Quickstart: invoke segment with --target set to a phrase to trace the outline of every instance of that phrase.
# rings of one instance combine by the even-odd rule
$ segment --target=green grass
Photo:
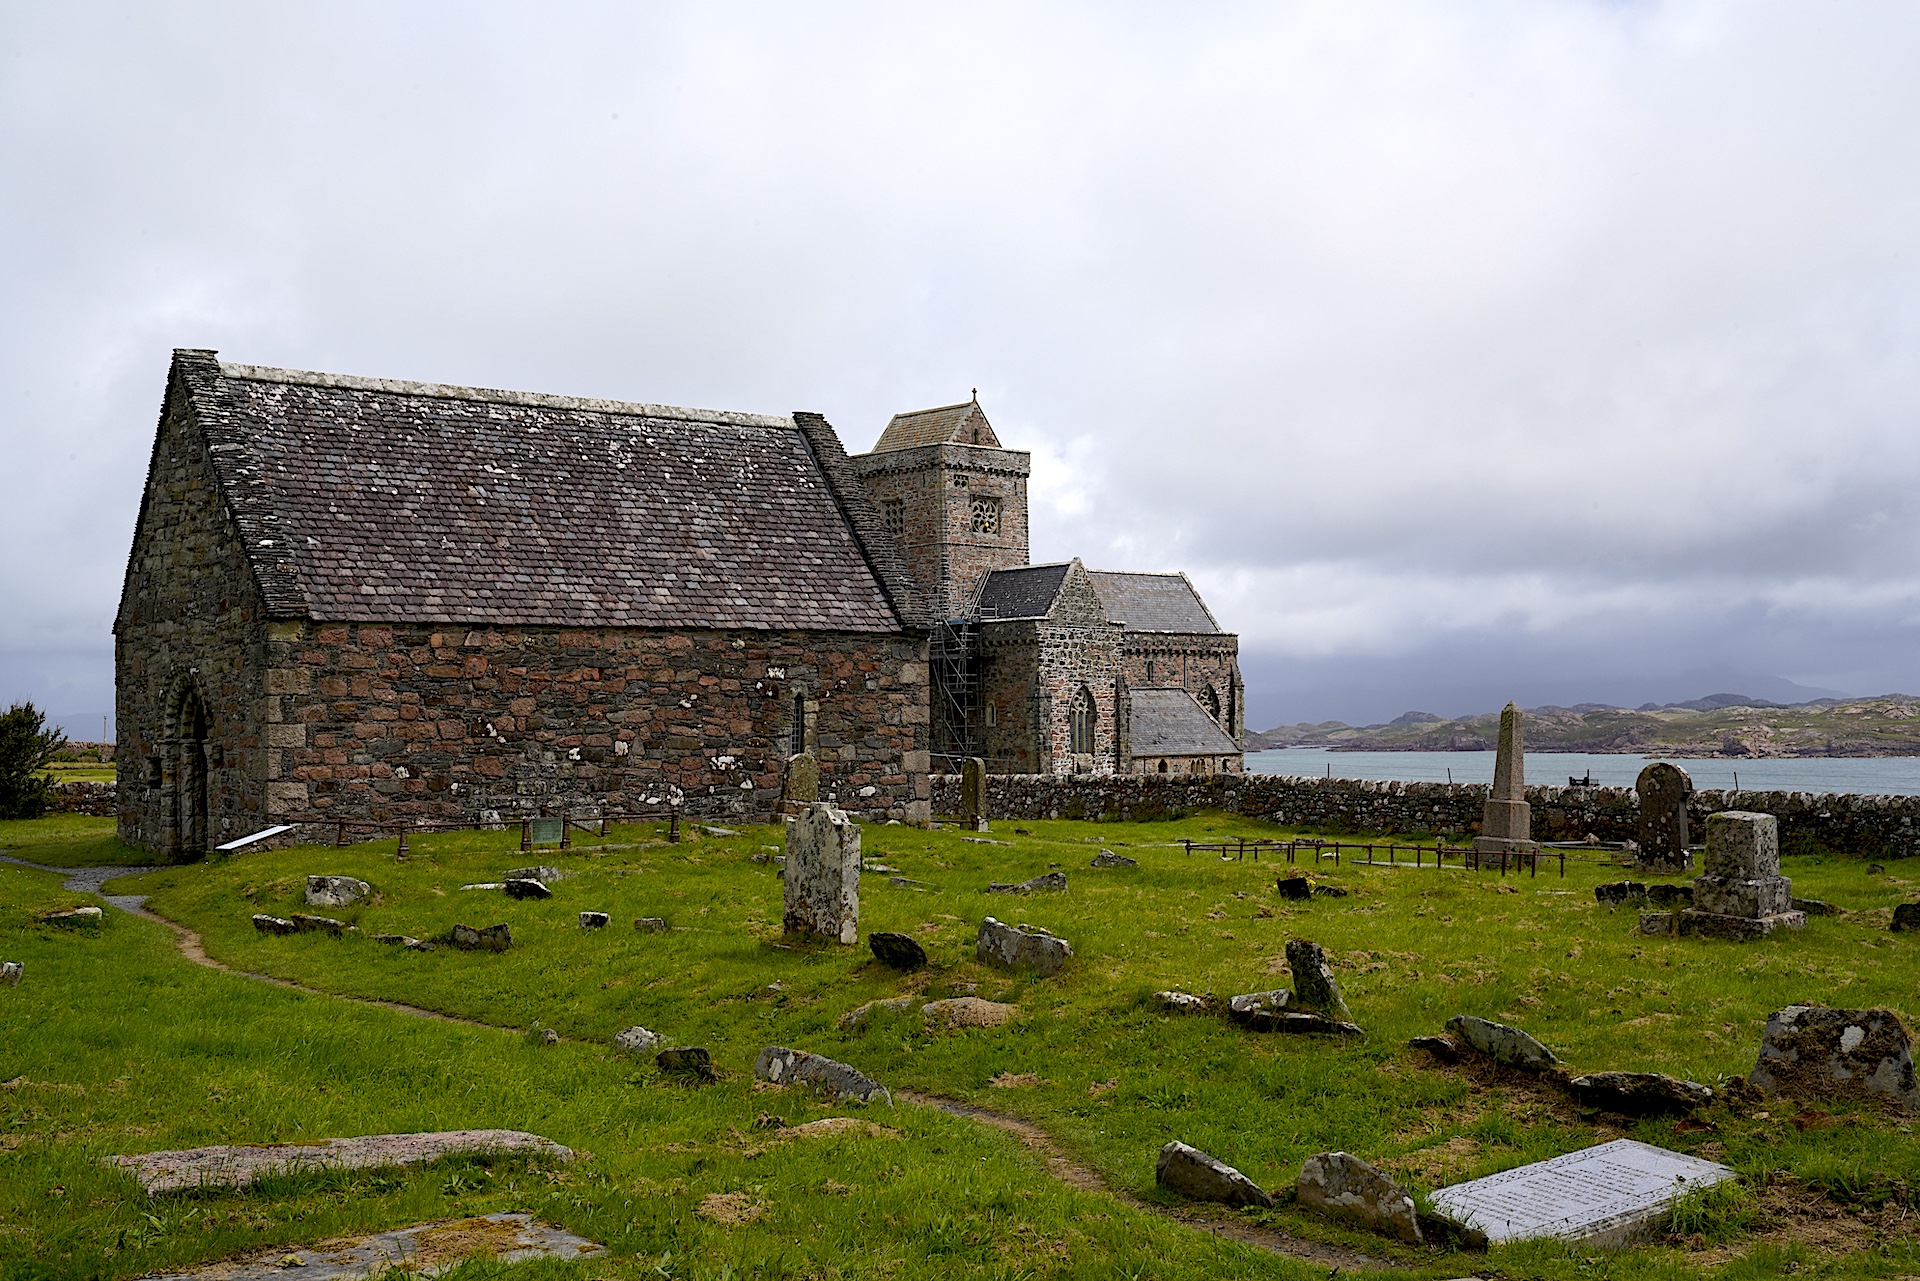
[[[142,865],[159,860],[123,844],[115,837],[116,819],[73,814],[56,814],[37,819],[0,820],[0,853],[52,867],[81,867]]]
[[[54,762],[44,771],[56,784],[77,781],[100,782],[114,782],[117,776],[116,766],[111,762],[83,761]]]
[[[59,1239],[63,1273],[125,1275],[240,1249],[483,1209],[526,1208],[615,1246],[616,1259],[578,1275],[646,1275],[670,1251],[669,1275],[1018,1276],[1302,1276],[1322,1273],[1058,1186],[1032,1157],[987,1128],[908,1106],[862,1113],[908,1136],[786,1145],[757,1158],[759,1112],[820,1116],[803,1097],[752,1088],[749,1065],[764,1044],[791,1044],[847,1061],[888,1084],[969,1100],[1030,1118],[1115,1186],[1154,1201],[1152,1157],[1172,1137],[1212,1151],[1268,1188],[1290,1185],[1305,1155],[1339,1147],[1391,1168],[1418,1191],[1613,1138],[1537,1087],[1436,1068],[1404,1043],[1464,1011],[1526,1026],[1580,1070],[1650,1068],[1716,1084],[1750,1069],[1766,1013],[1795,1001],[1911,1007],[1916,940],[1885,932],[1885,910],[1910,894],[1909,875],[1869,876],[1858,861],[1789,860],[1797,891],[1864,912],[1750,946],[1637,936],[1634,913],[1596,906],[1590,888],[1618,871],[1581,863],[1563,879],[1323,865],[1316,874],[1353,895],[1288,906],[1272,893],[1273,866],[1184,855],[1171,841],[1273,831],[1232,817],[1149,824],[999,823],[986,845],[949,830],[863,828],[866,851],[933,890],[862,879],[862,928],[913,932],[933,964],[912,977],[882,969],[864,948],[791,946],[779,937],[780,882],[749,855],[780,842],[777,828],[666,846],[653,828],[618,828],[605,848],[520,855],[514,833],[428,837],[399,865],[391,843],[259,853],[113,883],[196,930],[219,960],[337,993],[404,1001],[496,1025],[498,1032],[439,1024],[212,974],[179,960],[156,925],[117,916],[93,938],[33,926],[31,912],[64,899],[39,873],[0,870],[1,956],[28,960],[27,984],[0,997],[0,1074],[88,1088],[0,1094],[0,1109],[30,1107],[23,1145],[0,1156],[0,1254],[19,1272],[42,1236]],[[532,1129],[597,1154],[557,1183],[508,1168],[468,1190],[443,1170],[156,1204],[168,1234],[138,1247],[119,1243],[156,1209],[90,1163],[98,1152],[483,1124]],[[1633,1137],[1729,1162],[1756,1183],[1789,1175],[1827,1199],[1865,1208],[1920,1188],[1920,1148],[1911,1124],[1859,1105],[1819,1099],[1835,1125],[1797,1130],[1785,1105],[1714,1108],[1707,1133],[1642,1121]],[[1366,1038],[1355,1044],[1246,1034],[1216,1019],[1163,1017],[1150,994],[1164,987],[1222,994],[1287,985],[1282,946],[1300,934],[1327,946]],[[1391,1245],[1285,1207],[1247,1217],[1398,1260],[1422,1276],[1675,1277],[1713,1273],[1673,1246],[1602,1258],[1546,1244],[1498,1249],[1486,1260]],[[1920,1251],[1898,1234],[1844,1257],[1814,1257],[1730,1200],[1689,1208],[1699,1240],[1733,1252],[1728,1278],[1816,1260],[1821,1275],[1870,1277],[1920,1271]],[[972,960],[974,929],[986,914],[1043,925],[1073,941],[1077,958],[1053,980],[1005,975]],[[332,911],[362,929],[348,938],[260,936],[250,915],[298,910],[305,874],[362,876],[378,891],[373,904]],[[1019,1004],[1021,1017],[1000,1030],[939,1031],[911,1013],[881,1014],[846,1032],[838,1017],[876,997],[967,992]],[[723,1080],[701,1089],[671,1084],[603,1048],[634,1022],[712,1051]],[[390,949],[370,934],[442,935],[455,923],[511,923],[516,946],[505,955]],[[457,888],[531,861],[573,871],[543,903]],[[743,1190],[767,1208],[758,1224],[723,1229],[692,1213],[704,1194]],[[985,895],[986,882],[1025,879],[1057,862],[1070,873],[1070,892],[1021,898]],[[1141,868],[1093,871],[1085,862],[1102,846],[1140,858]],[[571,1040],[542,1050],[517,1034],[538,1022]],[[604,933],[576,927],[583,908],[614,914]],[[635,933],[637,916],[667,917],[671,934]],[[1000,1073],[1033,1074],[1039,1085],[996,1089]]]

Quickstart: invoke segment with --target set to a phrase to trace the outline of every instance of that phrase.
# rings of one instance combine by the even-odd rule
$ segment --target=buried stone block
[[[1406,1190],[1386,1175],[1360,1158],[1341,1151],[1318,1153],[1306,1159],[1296,1185],[1296,1202],[1308,1209],[1353,1220],[1370,1229],[1415,1245],[1422,1242],[1415,1204]]]
[[[1163,1012],[1169,1013],[1192,1014],[1211,1013],[1217,1004],[1209,997],[1195,995],[1179,991],[1168,990],[1155,993],[1155,998],[1160,1004]]]
[[[859,881],[862,866],[860,829],[844,811],[816,801],[786,824],[786,861],[783,880],[783,930],[788,934],[809,935],[848,944],[858,941]]]
[[[650,933],[663,933],[668,932],[668,924],[664,918],[654,917],[635,918],[634,927],[636,931]]]
[[[689,1046],[660,1049],[655,1055],[655,1063],[664,1073],[698,1078],[704,1080],[713,1080],[715,1075],[709,1051],[705,1047]]]
[[[1455,1065],[1461,1060],[1461,1045],[1453,1038],[1443,1035],[1413,1037],[1408,1043],[1409,1048],[1425,1051],[1438,1061],[1448,1065]]]
[[[1633,901],[1646,899],[1649,888],[1643,883],[1629,880],[1604,884],[1596,886],[1594,892],[1596,901],[1604,905],[1614,906]]]
[[[336,919],[300,913],[292,913],[290,919],[299,932],[322,932],[335,936],[343,935],[350,927],[344,922]]]
[[[288,935],[298,932],[299,928],[294,921],[266,914],[254,914],[252,919],[255,929],[263,934]]]
[[[428,952],[435,950],[435,945],[410,936],[391,934],[377,934],[372,936],[375,943],[404,947],[409,950]]]
[[[1096,868],[1133,868],[1139,866],[1138,861],[1130,857],[1116,854],[1111,851],[1103,849],[1091,859],[1090,866]]]
[[[664,1043],[664,1036],[637,1025],[625,1029],[615,1035],[613,1043],[617,1053],[640,1056],[656,1053]]]
[[[869,947],[876,959],[885,965],[896,970],[909,971],[925,966],[928,960],[925,950],[915,939],[903,933],[887,932],[870,932],[868,936]]]
[[[1017,884],[993,883],[988,886],[988,893],[1015,893],[1019,894],[1050,891],[1066,891],[1069,883],[1064,872],[1055,871],[1039,875]]]
[[[1009,925],[987,916],[980,925],[976,948],[976,959],[1008,969],[1030,969],[1043,976],[1055,975],[1073,954],[1072,945],[1042,928],[1027,924]]]
[[[65,927],[88,927],[100,925],[103,918],[103,911],[100,907],[88,905],[47,913],[40,918],[44,923]]]
[[[1786,1091],[1812,1099],[1841,1094],[1885,1098],[1910,1111],[1920,1109],[1920,1090],[1911,1056],[1910,1039],[1897,1014],[1887,1008],[1835,1009],[1820,1006],[1792,1005],[1771,1014],[1766,1025],[1756,1065],[1748,1080],[1765,1092]]]
[[[0,982],[9,987],[18,987],[23,978],[24,972],[24,962],[9,961],[0,964]]]
[[[127,1171],[149,1195],[221,1187],[249,1188],[256,1178],[328,1170],[353,1170],[425,1164],[452,1156],[541,1158],[569,1163],[575,1157],[571,1149],[532,1133],[504,1130],[465,1130],[459,1131],[374,1135],[266,1145],[240,1144],[102,1157],[104,1164]]]
[[[754,1067],[755,1078],[775,1084],[798,1084],[810,1086],[835,1099],[869,1102],[876,1098],[883,1098],[892,1106],[891,1094],[885,1087],[846,1064],[814,1054],[779,1046],[767,1046],[758,1057]]]
[[[478,929],[461,923],[452,927],[451,938],[455,947],[465,950],[486,950],[504,953],[512,944],[510,926],[504,923]]]
[[[1446,1029],[1472,1049],[1502,1065],[1534,1072],[1544,1072],[1557,1067],[1561,1061],[1553,1053],[1530,1035],[1518,1029],[1474,1016],[1456,1015],[1447,1022]]]
[[[578,915],[579,926],[583,929],[603,929],[609,924],[610,918],[609,913],[594,911],[580,911]]]
[[[1920,902],[1897,904],[1893,911],[1890,929],[1894,932],[1920,931]]]
[[[927,1002],[920,1007],[920,1011],[927,1019],[943,1022],[951,1028],[989,1028],[1002,1026],[1018,1014],[1018,1005],[991,1001],[975,996],[962,996]]]
[[[1223,1203],[1232,1206],[1272,1207],[1273,1199],[1241,1172],[1198,1149],[1179,1141],[1170,1141],[1160,1150],[1156,1162],[1156,1184],[1188,1199]]]
[[[306,878],[305,901],[306,906],[343,907],[359,902],[371,893],[371,888],[367,882],[349,876],[335,875],[310,875]]]
[[[528,867],[512,869],[502,874],[502,881],[525,880],[533,880],[541,882],[543,886],[549,886],[564,878],[566,874],[559,868],[549,865],[537,865]]]
[[[552,892],[543,881],[530,878],[510,878],[504,882],[503,888],[507,895],[518,900],[544,900],[552,897]]]
[[[1577,1100],[1588,1106],[1633,1116],[1683,1114],[1711,1104],[1715,1092],[1708,1086],[1658,1073],[1636,1072],[1602,1072],[1577,1077],[1568,1082],[1568,1088]]]

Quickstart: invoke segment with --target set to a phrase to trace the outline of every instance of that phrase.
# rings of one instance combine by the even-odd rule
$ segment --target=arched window
[[[1216,692],[1210,684],[1201,691],[1199,698],[1199,702],[1211,719],[1218,723],[1220,719],[1220,701]]]
[[[1164,774],[1168,772],[1168,762],[1164,759],[1158,762],[1158,772]]]
[[[794,694],[792,702],[792,717],[789,750],[789,756],[802,754],[806,751],[805,730],[805,694]]]
[[[1075,755],[1089,755],[1093,753],[1097,715],[1093,697],[1088,689],[1083,686],[1074,699],[1070,715],[1070,752]]]

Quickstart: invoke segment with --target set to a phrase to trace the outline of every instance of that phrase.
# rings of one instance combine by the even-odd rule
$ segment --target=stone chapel
[[[1070,564],[1028,566],[1026,453],[1002,448],[976,402],[895,416],[872,452],[851,457],[819,414],[756,415],[333,375],[224,363],[212,351],[175,352],[115,624],[120,836],[155,853],[184,858],[273,823],[469,820],[492,814],[646,815],[673,801],[692,813],[751,818],[774,811],[787,758],[803,750],[819,760],[822,795],[869,819],[927,820],[930,774],[978,754],[997,772],[1237,772],[1243,701],[1236,647],[1182,575],[1103,574]]]

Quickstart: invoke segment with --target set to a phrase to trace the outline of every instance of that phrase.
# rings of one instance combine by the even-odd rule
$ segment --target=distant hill
[[[1787,705],[1733,694],[1716,694],[1686,702],[1626,709],[1595,703],[1525,709],[1525,739],[1528,750],[1704,757],[1871,756],[1920,755],[1920,697],[1902,694],[1850,699],[1825,698]],[[1498,711],[1453,720],[1412,710],[1385,724],[1354,727],[1337,721],[1285,726],[1246,735],[1246,751],[1295,746],[1323,746],[1332,750],[1413,751],[1493,750],[1498,728]]]

